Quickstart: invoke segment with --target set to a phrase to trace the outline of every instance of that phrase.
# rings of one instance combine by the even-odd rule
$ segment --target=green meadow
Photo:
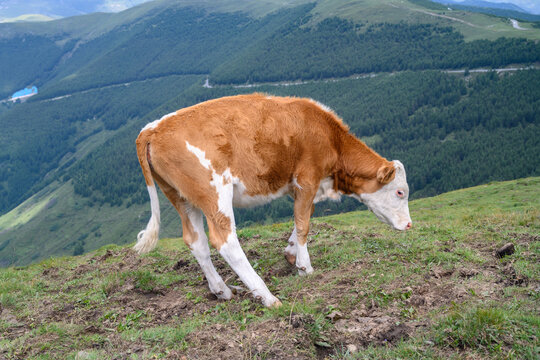
[[[489,184],[413,201],[409,204],[414,224],[410,232],[397,232],[380,223],[367,210],[313,219],[309,239],[310,252],[315,273],[301,278],[285,260],[282,253],[292,228],[292,222],[242,229],[237,232],[250,262],[284,306],[276,309],[267,309],[250,297],[228,265],[214,252],[212,256],[215,265],[227,284],[240,287],[231,301],[220,301],[210,294],[200,268],[180,238],[162,238],[157,248],[147,255],[137,256],[129,246],[108,245],[84,256],[53,258],[25,267],[12,267],[0,270],[0,357],[8,359],[123,359],[190,358],[269,359],[280,358],[315,359],[536,359],[539,352],[540,228],[540,177]],[[514,245],[516,253],[500,258],[494,252],[507,242]]]

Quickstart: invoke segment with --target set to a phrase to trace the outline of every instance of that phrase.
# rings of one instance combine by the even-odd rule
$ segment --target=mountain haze
[[[452,11],[426,0],[302,1],[267,0],[185,1],[160,0],[148,2],[118,13],[96,13],[41,23],[0,23],[0,98],[7,99],[13,92],[30,85],[37,85],[40,93],[23,103],[0,102],[0,142],[0,265],[24,264],[54,255],[83,253],[109,243],[131,243],[149,217],[148,197],[135,155],[134,140],[143,125],[176,109],[217,97],[257,91],[280,95],[312,97],[332,107],[359,137],[385,157],[402,160],[408,169],[409,181],[416,198],[491,181],[540,175],[540,70],[540,29],[531,27],[527,32],[514,29],[508,20],[465,11]],[[238,223],[271,222],[291,216],[290,200],[281,199],[269,206],[237,212]],[[177,236],[180,231],[179,218],[166,200],[162,198],[164,236]],[[340,204],[323,204],[315,209],[318,215],[359,208],[354,201],[345,200]],[[527,68],[521,71],[481,72],[494,68]]]
[[[114,12],[126,10],[128,8],[149,0],[59,0],[26,0],[22,1],[18,0],[4,0],[0,2],[0,21],[13,21],[9,18],[19,18],[27,14],[38,14],[50,19],[80,15],[97,12]],[[24,19],[24,21],[34,21],[30,19]]]

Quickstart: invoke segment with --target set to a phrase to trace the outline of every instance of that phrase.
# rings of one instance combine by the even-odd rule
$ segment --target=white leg
[[[208,282],[208,283],[210,289],[218,298],[227,300],[232,298],[232,292],[226,285],[221,277],[217,272],[210,258],[210,251],[206,234],[204,230],[202,210],[191,208],[187,214],[197,236],[197,238],[190,246],[191,251],[197,260],[203,271]]]
[[[229,236],[227,242],[221,246],[219,252],[255,297],[261,299],[264,305],[268,307],[281,304],[277,298],[271,294],[264,282],[255,271],[249,262],[238,241],[235,230],[233,230]]]
[[[288,245],[285,249],[284,252],[285,257],[287,260],[291,265],[295,265],[296,261],[297,249],[297,235],[296,226],[295,226],[291,235],[288,241]]]
[[[209,185],[215,189],[217,196],[217,207],[220,214],[229,219],[228,227],[222,220],[225,220],[219,216],[217,221],[212,220],[214,214],[204,213],[207,217],[211,238],[212,245],[216,248],[238,276],[249,289],[255,297],[261,298],[265,306],[280,305],[279,300],[271,294],[263,281],[257,274],[251,266],[239,244],[236,232],[233,208],[233,182],[238,181],[231,174],[230,169],[226,169],[220,176],[213,168],[210,160],[206,158],[206,152],[198,148],[186,141],[186,148],[196,156],[203,167],[211,171],[212,179]],[[215,211],[212,207],[208,211]]]
[[[298,268],[299,274],[300,275],[305,275],[309,274],[313,272],[313,269],[311,265],[310,260],[309,254],[307,248],[307,241],[306,244],[302,245],[299,243],[297,243],[296,266]]]
[[[252,267],[247,258],[239,243],[236,232],[234,215],[232,202],[233,198],[233,184],[225,182],[227,175],[216,176],[214,172],[213,183],[218,191],[218,205],[219,211],[229,219],[230,231],[226,236],[226,242],[217,249],[245,285],[255,297],[261,299],[265,307],[282,304],[276,297],[271,294],[264,282],[255,271]]]

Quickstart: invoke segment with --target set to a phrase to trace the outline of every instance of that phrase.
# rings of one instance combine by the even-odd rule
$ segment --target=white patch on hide
[[[298,177],[294,176],[292,182],[293,186],[300,190],[302,190],[303,189],[301,185],[298,183],[297,178]]]
[[[341,197],[342,193],[338,191],[337,193],[334,189],[334,181],[331,177],[327,177],[321,181],[313,202],[316,203],[327,200],[339,201]]]
[[[166,115],[157,120],[153,120],[155,121],[149,123],[145,126],[143,128],[141,131],[142,132],[148,129],[154,129],[158,126],[160,122],[166,119],[175,115],[176,115],[176,112],[174,112]]]
[[[219,252],[256,298],[260,298],[265,306],[270,306],[280,301],[272,295],[261,278],[257,274],[250,264],[239,243],[235,228],[235,222],[233,208],[234,186],[242,183],[237,178],[233,177],[228,167],[222,174],[218,174],[213,168],[210,160],[206,158],[204,151],[186,142],[187,149],[194,154],[205,168],[212,171],[212,179],[209,183],[215,187],[218,197],[218,210],[230,220],[230,232],[227,237],[227,242],[222,245]]]
[[[233,181],[234,186],[233,191],[233,205],[236,207],[240,207],[244,208],[257,206],[266,204],[289,193],[290,191],[290,185],[288,184],[279,189],[277,192],[264,195],[257,195],[251,196],[246,194],[246,188],[244,184],[237,178],[233,177]]]
[[[209,170],[211,169],[211,164],[210,160],[206,159],[205,151],[202,150],[197,147],[193,146],[186,140],[186,145],[187,149],[195,155],[198,159],[201,165],[205,168]]]
[[[313,99],[309,99],[310,101],[319,107],[323,110],[327,112],[334,113],[332,109],[326,105],[319,102]]]

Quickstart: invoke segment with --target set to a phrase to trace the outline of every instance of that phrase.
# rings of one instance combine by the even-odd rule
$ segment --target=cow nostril
[[[406,228],[407,230],[411,228],[412,227],[412,223],[410,222],[408,222]]]

